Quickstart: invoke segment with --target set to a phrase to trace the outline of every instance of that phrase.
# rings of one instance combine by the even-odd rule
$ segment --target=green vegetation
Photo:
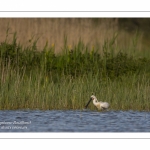
[[[110,41],[106,40],[102,47],[94,47],[90,48],[84,44],[81,40],[70,49],[67,43],[67,37],[64,38],[64,45],[61,52],[59,54],[55,54],[55,44],[48,48],[48,43],[47,41],[43,50],[38,51],[37,45],[37,40],[32,42],[30,46],[24,48],[16,42],[17,37],[15,32],[12,42],[10,43],[6,40],[0,44],[0,109],[41,109],[45,110],[50,109],[84,109],[84,107],[93,92],[99,100],[106,101],[110,104],[112,110],[145,110],[150,111],[150,97],[149,93],[150,89],[150,57],[145,57],[143,52],[136,51],[135,39],[133,39],[133,46],[130,50],[119,49],[115,43],[117,36],[114,36]],[[94,110],[95,108],[91,103],[88,108]]]

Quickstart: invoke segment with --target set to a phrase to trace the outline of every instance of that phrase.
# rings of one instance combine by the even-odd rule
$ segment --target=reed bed
[[[50,46],[46,43],[43,49],[39,52],[36,45],[38,41],[34,41],[30,46],[24,48],[16,42],[16,34],[14,34],[12,42],[8,43],[6,40],[0,44],[0,82],[0,110],[31,109],[49,110],[54,109],[78,109],[83,110],[92,93],[96,95],[98,99],[110,103],[110,110],[129,110],[150,111],[150,94],[149,96],[150,88],[150,66],[148,65],[150,61],[149,57],[145,57],[141,51],[141,56],[139,51],[136,53],[134,44],[133,54],[132,52],[127,50],[126,51],[119,49],[115,41],[116,39],[116,35],[110,41],[106,40],[102,48],[103,53],[99,53],[99,48],[94,47],[90,48],[80,40],[74,47],[70,48],[67,42],[67,37],[64,38],[64,45],[61,53],[55,55],[55,45]],[[97,109],[91,103],[88,108],[93,110]]]

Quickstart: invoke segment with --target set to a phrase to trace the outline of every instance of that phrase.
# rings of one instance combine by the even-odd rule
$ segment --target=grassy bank
[[[55,55],[55,44],[49,47],[47,42],[42,51],[37,50],[36,41],[33,41],[30,46],[24,48],[16,42],[16,35],[15,33],[12,42],[8,44],[7,39],[2,43],[0,45],[0,82],[1,80],[0,89],[0,109],[40,109],[44,110],[51,109],[83,109],[93,92],[99,100],[106,101],[110,104],[112,110],[150,110],[150,98],[149,94],[150,88],[150,68],[149,64],[150,60],[150,56],[144,57],[143,52],[136,51],[136,46],[133,41],[133,47],[130,47],[130,51],[128,50],[120,49],[115,42],[116,36],[113,39],[105,41],[102,47],[102,53],[99,53],[99,47],[94,47],[90,48],[84,44],[81,40],[71,48],[68,45],[66,36],[64,39],[64,45],[61,53]],[[91,103],[89,107],[90,109],[94,110],[95,108]]]

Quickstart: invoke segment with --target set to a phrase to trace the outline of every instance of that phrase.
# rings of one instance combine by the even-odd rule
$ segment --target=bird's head
[[[96,96],[94,95],[93,94],[90,98],[90,99],[86,105],[85,108],[87,108],[89,104],[92,100],[97,100]]]
[[[93,94],[90,98],[90,100],[97,100],[96,96],[94,95]]]

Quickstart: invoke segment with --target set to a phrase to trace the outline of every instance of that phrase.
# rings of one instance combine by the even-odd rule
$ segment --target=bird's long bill
[[[91,97],[90,99],[86,105],[85,108],[87,108],[92,99]]]

